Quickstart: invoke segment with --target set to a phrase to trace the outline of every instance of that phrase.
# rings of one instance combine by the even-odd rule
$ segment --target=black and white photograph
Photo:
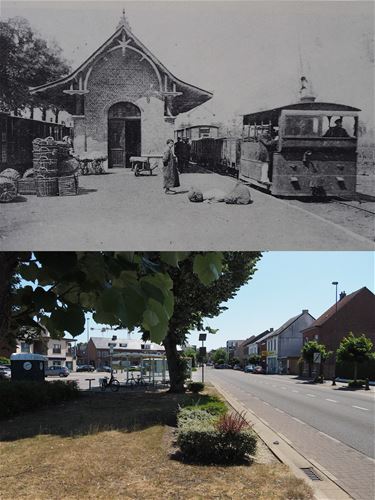
[[[2,1],[2,38],[0,206],[0,245],[3,250],[38,249],[46,250],[109,249],[246,249],[374,249],[374,105],[373,2],[260,1],[220,2]]]

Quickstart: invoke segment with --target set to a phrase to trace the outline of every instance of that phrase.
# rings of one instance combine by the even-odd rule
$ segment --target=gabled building
[[[340,300],[329,308],[308,327],[303,330],[303,339],[304,343],[311,340],[316,340],[327,347],[327,350],[335,352],[339,346],[341,340],[351,332],[355,335],[365,334],[375,345],[375,296],[367,287],[363,287],[347,296],[344,292],[340,294]],[[332,378],[335,374],[335,355],[333,355],[325,362],[324,371],[324,376]]]
[[[234,353],[234,357],[239,359],[240,364],[243,368],[245,364],[248,356],[248,347],[250,343],[255,337],[253,334],[252,336],[247,339],[244,340],[235,348]]]
[[[281,327],[265,336],[262,340],[267,342],[267,373],[294,374],[298,374],[298,360],[301,355],[301,350],[303,346],[303,336],[302,331],[312,324],[315,319],[307,310],[302,310],[302,312],[286,321]]]
[[[33,354],[39,354],[48,357],[48,367],[53,366],[64,366],[72,371],[76,371],[76,363],[75,340],[66,338],[56,339],[52,339],[50,336],[44,335],[38,339],[29,343],[22,341],[18,341],[14,352],[24,354],[28,353]]]
[[[122,339],[115,337],[110,338],[98,337],[91,337],[87,345],[87,362],[95,367],[109,366],[113,358],[118,359],[123,355],[124,359],[128,356],[132,361],[132,363],[139,363],[140,359],[145,355],[153,356],[164,355],[165,351],[164,347],[158,344],[146,341],[135,339]]]
[[[72,115],[74,124],[74,151],[82,156],[93,152],[108,155],[108,167],[122,167],[129,166],[129,157],[142,155],[159,158],[165,147],[166,140],[174,136],[174,123],[177,115],[189,111],[212,98],[212,93],[185,82],[174,76],[133,33],[123,11],[123,16],[114,33],[93,54],[68,76],[55,81],[31,89],[32,94],[43,97],[47,102],[61,106]]]

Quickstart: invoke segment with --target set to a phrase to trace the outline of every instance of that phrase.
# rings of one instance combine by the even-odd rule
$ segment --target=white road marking
[[[328,401],[332,402],[337,403],[337,401],[332,399],[326,398],[326,401]]]
[[[277,408],[274,409],[280,413],[285,413],[285,412]]]
[[[337,443],[341,443],[340,444],[342,443],[338,440],[325,433],[321,431],[319,431],[319,434],[323,435],[324,437],[328,438],[333,441]]]
[[[306,394],[307,396],[312,397],[317,397],[315,395],[311,394],[307,393],[309,394]]]
[[[370,409],[361,407],[353,405],[351,406],[354,408],[356,408],[361,410],[370,411],[368,410]]]
[[[306,425],[305,422],[304,422],[299,419],[295,417],[292,417],[293,419],[303,425]]]
[[[271,405],[267,402],[263,401],[263,402],[265,405],[269,406]]]

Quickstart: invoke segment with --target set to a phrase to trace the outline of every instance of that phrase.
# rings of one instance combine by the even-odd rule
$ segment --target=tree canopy
[[[372,341],[363,334],[360,336],[354,336],[352,332],[341,340],[339,347],[336,352],[337,360],[340,361],[348,361],[354,363],[354,380],[357,381],[357,371],[358,363],[362,363],[370,360],[375,358],[375,354],[373,351],[373,345]]]
[[[16,17],[0,22],[0,109],[4,111],[15,111],[22,110],[28,107],[44,106],[49,104],[30,94],[29,87],[37,86],[57,79],[69,73],[70,67],[66,60],[62,57],[62,51],[56,42],[47,43],[37,32],[33,30],[28,21],[21,17]]]
[[[240,287],[248,281],[256,270],[255,266],[261,254],[257,252],[41,252],[17,254],[12,275],[16,273],[24,280],[32,282],[33,286],[24,282],[11,290],[12,310],[6,329],[14,333],[14,337],[38,335],[44,327],[53,338],[61,338],[67,332],[74,336],[81,334],[85,326],[85,313],[90,312],[97,323],[107,324],[117,328],[126,328],[131,331],[138,326],[142,332],[144,338],[159,343],[163,342],[166,350],[171,381],[179,391],[183,386],[183,364],[177,351],[177,345],[184,345],[188,335],[193,329],[215,333],[213,329],[203,323],[205,318],[213,318],[228,308],[223,304],[235,296]]]

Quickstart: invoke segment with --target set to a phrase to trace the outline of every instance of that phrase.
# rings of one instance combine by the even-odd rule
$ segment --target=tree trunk
[[[165,349],[167,358],[169,375],[170,381],[170,388],[169,392],[174,393],[181,393],[185,392],[184,382],[185,368],[184,364],[177,350],[177,339],[173,333],[169,333],[165,338],[163,342]]]
[[[11,289],[12,279],[15,273],[17,262],[17,253],[13,252],[0,252],[0,277],[1,275],[0,284],[0,341],[3,340],[6,344],[9,339],[9,328],[11,316]]]
[[[58,119],[60,110],[59,109],[55,109],[54,111],[55,117],[55,123],[58,124]]]
[[[34,108],[32,105],[30,108],[30,119],[34,119]]]
[[[357,361],[354,361],[354,382],[358,381],[357,380],[358,365]]]
[[[42,121],[46,121],[46,119],[47,109],[44,107],[42,107]]]

